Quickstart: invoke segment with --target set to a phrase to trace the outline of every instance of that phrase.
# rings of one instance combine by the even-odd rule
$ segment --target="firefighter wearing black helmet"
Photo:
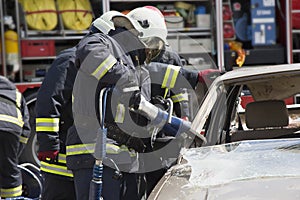
[[[74,65],[76,47],[72,47],[61,52],[54,61],[48,71],[37,95],[36,107],[36,132],[39,145],[38,156],[41,165],[40,167],[44,180],[42,199],[49,200],[61,199],[70,200],[75,199],[75,192],[72,171],[67,169],[66,162],[66,149],[65,144],[68,130],[73,123],[72,108],[72,91],[75,78],[77,73],[77,69]]]

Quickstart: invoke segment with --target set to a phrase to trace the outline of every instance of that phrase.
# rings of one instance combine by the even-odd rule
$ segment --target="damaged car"
[[[188,199],[207,200],[218,199],[222,200],[231,199],[300,199],[300,172],[299,168],[300,158],[300,106],[299,102],[300,86],[300,64],[288,64],[286,65],[254,66],[235,69],[216,78],[200,104],[198,111],[192,122],[191,129],[197,134],[201,133],[203,137],[196,147],[182,149],[176,165],[172,166],[157,184],[148,199],[155,200],[177,199],[181,200]]]

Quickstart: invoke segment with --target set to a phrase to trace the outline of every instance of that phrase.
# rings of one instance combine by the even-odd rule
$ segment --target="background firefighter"
[[[77,69],[74,65],[76,46],[62,51],[57,57],[50,67],[38,93],[36,105],[36,127],[37,137],[39,144],[39,149],[38,156],[41,165],[40,169],[43,175],[44,181],[42,197],[43,200],[56,200],[58,199],[71,200],[75,199],[75,192],[72,171],[67,169],[66,162],[66,149],[65,145],[68,129],[73,124],[72,105],[72,91],[75,78],[77,73]]]
[[[30,135],[29,113],[26,105],[25,100],[20,92],[16,89],[15,85],[6,78],[0,75],[0,188],[1,198],[16,198],[22,196],[22,178],[20,170],[17,166],[18,164],[18,159],[22,152]]]

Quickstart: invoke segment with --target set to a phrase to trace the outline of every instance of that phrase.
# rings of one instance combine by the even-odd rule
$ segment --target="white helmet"
[[[151,6],[147,6],[143,7],[135,8],[126,15],[130,18],[131,18],[131,21],[135,29],[139,32],[140,32],[139,38],[143,40],[144,40],[155,37],[160,38],[166,45],[167,41],[167,35],[168,33],[164,17],[160,11],[160,10],[155,7]]]
[[[111,30],[115,30],[115,27],[120,26],[120,27],[124,27],[128,30],[134,29],[134,27],[131,21],[127,16],[120,12],[116,11],[109,11],[104,13],[92,23],[92,25],[105,34],[109,34],[107,33]],[[116,20],[114,19],[115,17],[116,19]]]
[[[114,30],[114,26],[113,26],[110,24],[106,22],[102,19],[100,17],[98,18],[97,19],[93,21],[92,26],[93,27],[94,27],[101,31],[102,33],[107,34],[109,34],[107,33],[111,30]]]

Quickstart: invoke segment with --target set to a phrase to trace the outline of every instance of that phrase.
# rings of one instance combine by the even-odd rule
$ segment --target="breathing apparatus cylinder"
[[[13,72],[17,72],[19,69],[18,52],[19,52],[18,47],[18,37],[17,33],[13,30],[8,30],[4,32],[5,42],[6,59],[7,65],[9,65],[13,66],[12,71]]]

